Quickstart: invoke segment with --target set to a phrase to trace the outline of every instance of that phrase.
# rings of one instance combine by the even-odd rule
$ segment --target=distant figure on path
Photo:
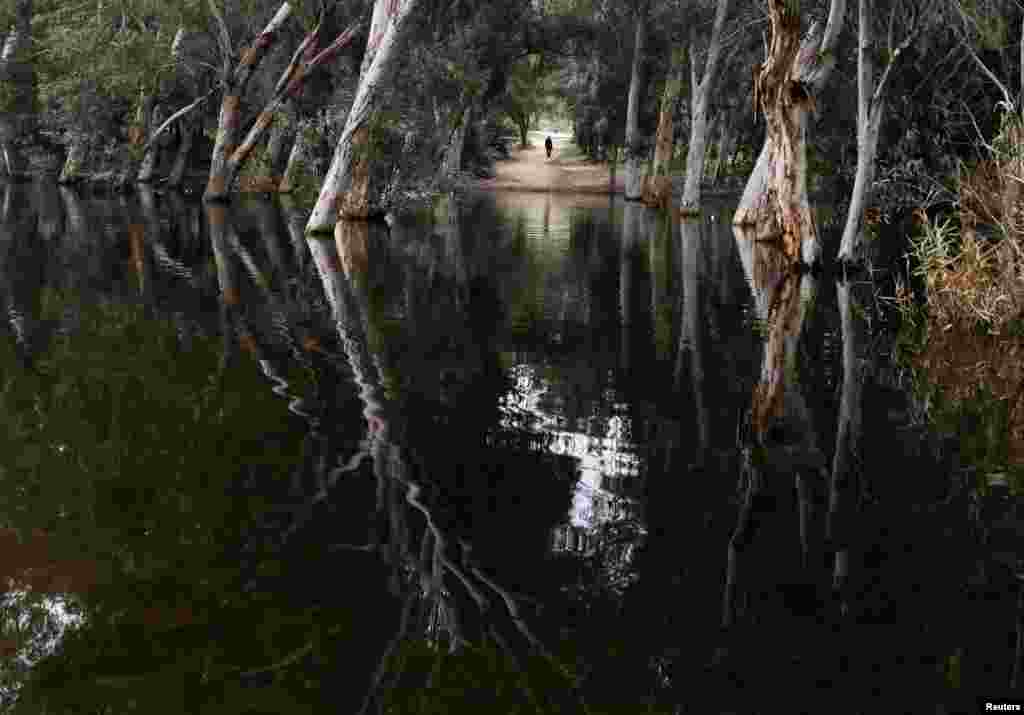
[[[550,160],[553,148],[553,143],[551,137],[547,135],[545,142],[545,147],[548,160],[549,158]]]

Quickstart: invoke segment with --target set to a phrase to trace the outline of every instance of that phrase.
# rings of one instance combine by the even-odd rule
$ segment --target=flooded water
[[[973,713],[977,698],[1023,686],[1019,489],[966,459],[960,435],[928,425],[920,399],[878,331],[880,299],[873,287],[783,273],[768,250],[733,236],[728,203],[692,222],[669,221],[642,207],[593,196],[497,193],[440,200],[432,216],[394,224],[343,226],[333,240],[304,240],[305,215],[286,203],[245,202],[208,208],[169,193],[89,199],[45,185],[6,186],[0,213],[2,444],[0,448],[0,712],[492,713]]]

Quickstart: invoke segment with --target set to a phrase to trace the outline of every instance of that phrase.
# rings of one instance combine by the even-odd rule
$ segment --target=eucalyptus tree
[[[646,155],[646,148],[640,130],[640,106],[644,89],[643,63],[645,43],[648,35],[647,18],[650,8],[650,0],[636,0],[633,6],[634,19],[635,23],[633,53],[626,119],[625,146],[625,187],[624,196],[626,200],[640,200],[642,196],[642,165]]]
[[[750,229],[746,233],[752,238],[781,241],[784,250],[791,260],[814,264],[818,259],[820,248],[807,194],[807,128],[810,115],[835,66],[835,51],[845,18],[846,0],[831,0],[827,22],[814,21],[801,39],[802,15],[800,3],[790,0],[769,0],[768,6],[771,34],[765,60],[755,73],[755,105],[765,116],[767,128],[763,146],[733,219],[734,225]]]
[[[15,145],[34,129],[36,93],[36,76],[32,55],[32,34],[31,29],[34,7],[33,0],[15,0],[12,27],[6,37],[0,50],[0,120],[0,150],[4,172],[13,176],[22,174],[25,169],[24,161]]]
[[[718,68],[722,47],[722,37],[729,8],[729,0],[716,0],[714,19],[708,43],[703,71],[698,78],[697,48],[698,42],[696,24],[691,22],[689,47],[691,78],[691,125],[687,156],[684,190],[681,202],[681,212],[693,213],[699,210],[701,188],[709,129],[708,123],[712,94],[717,78]]]
[[[858,0],[857,87],[857,170],[838,257],[841,262],[854,262],[863,248],[863,220],[875,174],[875,166],[888,81],[893,70],[902,58],[903,54],[932,19],[937,3],[930,0],[892,0],[887,12],[877,13],[873,0]],[[878,35],[882,21],[886,23],[885,47],[879,47]],[[876,77],[876,60],[879,56],[884,58],[880,76]]]
[[[335,150],[334,155],[307,226],[307,233],[321,233],[332,229],[337,216],[345,218],[366,218],[372,211],[369,181],[373,147],[370,141],[370,123],[381,102],[381,93],[389,81],[391,67],[396,55],[403,51],[403,32],[405,24],[418,0],[375,0],[368,39],[355,95]]]

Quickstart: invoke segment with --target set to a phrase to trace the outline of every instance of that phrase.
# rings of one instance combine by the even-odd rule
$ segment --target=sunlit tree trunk
[[[674,150],[674,128],[673,113],[682,83],[683,61],[681,49],[676,49],[673,53],[672,64],[676,69],[666,82],[661,101],[655,145],[655,153],[651,175],[644,184],[643,199],[646,205],[659,208],[670,208],[672,196],[672,182],[670,172],[670,165]]]
[[[734,217],[734,225],[749,227],[748,239],[781,241],[785,253],[790,260],[812,264],[817,261],[820,248],[807,194],[806,134],[809,115],[835,64],[835,49],[844,19],[845,0],[832,0],[828,21],[824,28],[817,22],[813,23],[802,41],[799,4],[785,0],[769,0],[768,8],[771,27],[771,39],[767,56],[755,79],[755,106],[765,115],[767,128],[765,141]]]
[[[634,52],[632,61],[631,78],[628,100],[625,141],[625,176],[624,199],[631,201],[640,200],[642,196],[642,172],[645,153],[639,125],[639,117],[643,88],[642,68],[644,47],[646,39],[646,27],[648,8],[648,2],[641,0],[635,8],[636,18]]]
[[[307,233],[319,233],[330,232],[338,218],[367,218],[377,207],[371,206],[370,172],[374,149],[370,144],[369,124],[380,103],[381,91],[389,82],[392,60],[399,51],[404,21],[416,4],[416,0],[376,0],[369,37],[355,96],[318,198],[307,225]]]
[[[232,72],[230,65],[232,54],[227,26],[219,12],[214,13],[219,24],[221,51],[224,64],[221,76],[225,86],[219,117],[217,133],[212,154],[210,172],[204,196],[204,200],[225,200],[230,190],[229,175],[231,157],[236,148],[241,123],[241,99],[250,78],[277,38],[280,29],[291,14],[291,5],[285,1],[279,8],[274,16],[254,41],[252,46],[244,50],[238,64]],[[215,9],[215,1],[211,0],[210,8]]]
[[[701,185],[707,148],[707,138],[710,132],[708,117],[711,95],[717,76],[718,62],[721,51],[721,38],[728,10],[729,0],[718,0],[703,74],[699,82],[696,61],[696,27],[691,24],[690,52],[692,100],[691,109],[691,128],[687,156],[686,171],[683,194],[680,209],[683,213],[690,214],[699,212],[701,196]]]
[[[35,106],[36,78],[34,64],[31,57],[31,24],[33,13],[33,0],[16,0],[14,4],[15,27],[5,38],[0,55],[0,87],[6,95],[0,110],[0,171],[14,177],[23,175],[28,167],[16,143],[35,130]]]

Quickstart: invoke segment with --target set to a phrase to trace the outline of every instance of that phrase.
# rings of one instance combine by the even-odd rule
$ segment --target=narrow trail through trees
[[[552,134],[554,149],[550,160],[546,157],[543,132],[530,132],[530,147],[513,149],[509,159],[495,162],[496,176],[478,183],[481,189],[497,190],[580,193],[609,193],[609,166],[607,162],[595,162],[578,153],[569,134]],[[614,193],[621,193],[623,189],[621,166],[614,183]]]

